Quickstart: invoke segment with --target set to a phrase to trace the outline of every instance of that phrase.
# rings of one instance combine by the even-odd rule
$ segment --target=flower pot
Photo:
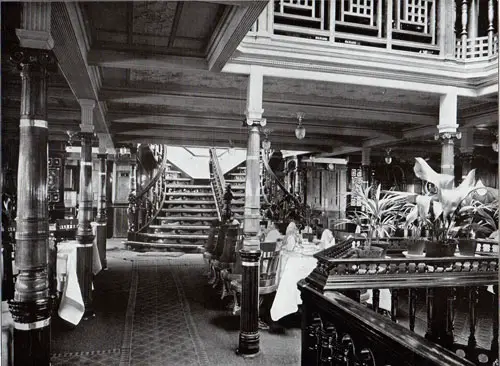
[[[381,258],[385,256],[385,249],[381,247],[372,245],[370,248],[358,248],[358,252],[359,258]]]
[[[457,246],[457,240],[448,240],[446,241],[430,242],[426,247],[426,257],[453,257]]]
[[[405,240],[405,241],[407,245],[408,254],[411,255],[422,255],[427,245],[426,245],[428,241],[425,239],[418,238],[420,239],[411,239]]]
[[[460,255],[467,256],[474,256],[476,252],[477,243],[475,239],[459,239],[458,244]]]

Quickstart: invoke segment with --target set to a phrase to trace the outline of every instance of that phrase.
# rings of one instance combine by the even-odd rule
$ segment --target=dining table
[[[57,290],[60,295],[60,302],[58,310],[59,317],[76,326],[81,320],[85,311],[85,305],[82,296],[77,274],[77,248],[82,245],[75,240],[61,242],[58,244],[57,251],[56,274],[57,272]],[[92,273],[95,275],[99,273],[102,268],[96,241],[94,240],[92,247]]]
[[[271,320],[276,321],[287,315],[297,312],[298,306],[303,303],[297,285],[298,281],[308,276],[317,265],[317,259],[312,256],[323,248],[312,243],[308,244],[307,243],[300,246],[296,246],[292,251],[282,249],[280,260],[279,283],[273,303],[270,310]]]

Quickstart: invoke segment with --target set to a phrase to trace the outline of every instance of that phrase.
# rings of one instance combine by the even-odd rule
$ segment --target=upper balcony
[[[356,66],[371,74],[373,70],[389,69],[396,74],[406,68],[415,75],[440,78],[449,78],[440,84],[475,88],[496,82],[496,65],[498,54],[498,0],[283,0],[270,1],[240,46],[241,53],[233,58],[234,63],[255,63],[256,54],[261,59],[274,57],[289,61],[303,59],[305,65],[313,60],[318,65],[341,65],[355,72]],[[430,83],[433,79],[420,79]]]

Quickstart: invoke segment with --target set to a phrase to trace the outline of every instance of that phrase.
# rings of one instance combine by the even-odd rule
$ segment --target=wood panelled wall
[[[306,202],[314,210],[318,210],[324,212],[345,212],[346,206],[347,180],[347,170],[345,166],[335,165],[333,170],[324,169],[326,165],[308,166],[306,172]]]

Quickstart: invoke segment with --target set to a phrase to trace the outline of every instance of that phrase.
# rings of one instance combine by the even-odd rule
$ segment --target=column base
[[[42,328],[26,330],[14,329],[14,366],[41,366],[50,365],[50,345],[51,333],[50,320],[48,325]],[[19,324],[15,324],[15,326],[19,326]]]
[[[258,332],[254,333],[240,332],[239,339],[239,343],[238,347],[235,351],[237,355],[241,356],[244,358],[252,358],[257,356],[260,352],[260,346],[259,348],[260,340],[260,336]]]
[[[30,302],[13,301],[9,302],[10,309],[14,322],[14,366],[50,365],[51,320],[50,314],[52,305],[50,297]]]

